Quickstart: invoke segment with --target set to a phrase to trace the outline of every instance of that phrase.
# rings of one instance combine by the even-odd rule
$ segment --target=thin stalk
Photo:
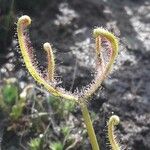
[[[94,129],[92,123],[89,113],[89,112],[85,103],[83,103],[79,106],[81,106],[81,109],[84,120],[84,122],[86,126],[90,141],[91,145],[93,150],[100,150],[97,140]]]

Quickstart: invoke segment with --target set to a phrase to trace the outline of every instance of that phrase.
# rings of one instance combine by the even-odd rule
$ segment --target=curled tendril
[[[102,82],[106,77],[111,70],[113,64],[118,53],[118,41],[116,37],[113,34],[106,30],[102,28],[96,28],[95,30],[94,28],[93,34],[95,38],[96,48],[96,53],[98,65],[96,72],[97,71],[96,75],[89,88],[86,89],[81,96],[84,99],[88,99],[100,86]],[[109,59],[107,63],[106,64],[103,57],[102,48],[102,43],[104,43],[104,41],[106,46],[107,46],[109,56],[108,60]]]
[[[88,88],[86,88],[81,92],[77,94],[70,93],[59,87],[56,88],[54,80],[55,66],[54,55],[51,47],[49,43],[45,43],[43,46],[45,50],[47,53],[48,66],[47,71],[47,76],[46,80],[45,78],[41,72],[35,64],[33,56],[33,49],[30,42],[25,30],[31,24],[31,20],[30,17],[25,15],[25,16],[20,17],[17,24],[17,31],[18,39],[22,55],[26,66],[28,70],[35,80],[46,88],[49,92],[55,96],[58,96],[67,99],[74,100],[78,102],[82,102],[83,100],[87,100],[100,86],[102,82],[108,74],[110,71],[118,52],[118,41],[116,37],[113,34],[102,28],[98,28],[94,29],[93,34],[95,38],[96,48],[97,61],[98,67],[96,68],[96,72],[97,72],[94,79],[90,85],[89,83]],[[107,64],[103,58],[103,54],[102,49],[104,42],[107,46],[109,56]]]
[[[118,143],[114,134],[114,130],[115,126],[119,124],[120,120],[118,116],[114,115],[112,116],[111,116],[108,122],[108,137],[110,144],[110,145],[112,149],[113,150],[120,150],[121,149],[119,143]]]

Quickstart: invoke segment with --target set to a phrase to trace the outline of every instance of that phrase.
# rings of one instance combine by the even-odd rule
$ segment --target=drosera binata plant
[[[90,98],[101,85],[103,81],[107,76],[111,70],[116,57],[118,53],[118,40],[113,34],[106,30],[102,28],[97,28],[93,30],[93,35],[95,39],[96,55],[96,60],[97,64],[95,76],[93,80],[87,87],[83,88],[83,90],[77,93],[73,93],[69,92],[62,88],[57,86],[57,81],[55,78],[55,61],[53,52],[50,44],[47,41],[43,46],[44,49],[47,53],[47,58],[48,64],[46,72],[46,74],[41,71],[36,64],[33,52],[34,52],[29,39],[28,34],[26,31],[27,27],[31,24],[31,20],[29,16],[24,15],[18,19],[17,26],[17,32],[20,49],[26,66],[29,72],[32,76],[39,84],[43,85],[48,92],[53,95],[57,97],[63,98],[68,100],[72,100],[76,102],[76,103],[80,105],[84,120],[87,130],[92,148],[94,150],[98,150],[100,149],[96,138],[95,132],[93,128],[92,122],[87,107],[87,102]],[[107,59],[104,57],[104,53],[107,54],[108,58]]]
[[[25,87],[22,91],[19,89],[19,85],[18,84],[17,79],[12,77],[13,78],[10,78],[4,79],[3,84],[2,90],[0,87],[0,108],[6,113],[8,117],[7,119],[12,121],[13,122],[18,121],[21,116],[23,115],[23,111],[25,107],[27,100],[27,94],[28,94],[30,90],[34,88],[34,85],[30,84]]]

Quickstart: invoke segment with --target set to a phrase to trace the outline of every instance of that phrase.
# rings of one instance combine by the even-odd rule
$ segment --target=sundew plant
[[[94,78],[90,84],[85,87],[83,87],[83,90],[75,93],[70,93],[72,92],[67,91],[61,87],[58,87],[57,79],[55,77],[55,57],[52,49],[50,43],[46,42],[43,46],[43,49],[46,51],[47,55],[47,66],[46,73],[41,71],[36,64],[33,52],[34,52],[34,50],[31,45],[32,45],[29,38],[28,34],[26,30],[27,28],[31,23],[31,18],[28,16],[24,15],[18,19],[17,26],[17,34],[20,48],[25,64],[25,65],[29,72],[36,81],[45,88],[48,92],[54,96],[62,98],[69,100],[74,101],[80,106],[84,120],[87,130],[92,148],[94,150],[99,150],[100,148],[98,144],[94,129],[93,128],[92,122],[87,107],[87,103],[90,99],[90,98],[101,85],[103,81],[108,75],[112,68],[114,62],[118,53],[118,41],[116,37],[111,33],[103,28],[95,28],[93,31],[93,35],[95,39],[96,59],[97,67],[95,68],[96,72]],[[120,148],[114,137],[114,126],[118,124],[120,119],[116,116],[112,116],[108,122],[108,135],[111,146],[113,150],[119,150]],[[104,53],[106,53],[108,57],[106,60]],[[104,50],[105,47],[105,52]]]

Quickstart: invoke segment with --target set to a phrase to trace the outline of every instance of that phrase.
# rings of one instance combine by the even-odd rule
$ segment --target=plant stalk
[[[87,110],[87,105],[84,103],[83,103],[80,105],[82,113],[84,120],[84,122],[86,126],[90,141],[91,145],[93,150],[100,150],[97,140],[94,129],[92,123],[89,113],[88,108]]]

